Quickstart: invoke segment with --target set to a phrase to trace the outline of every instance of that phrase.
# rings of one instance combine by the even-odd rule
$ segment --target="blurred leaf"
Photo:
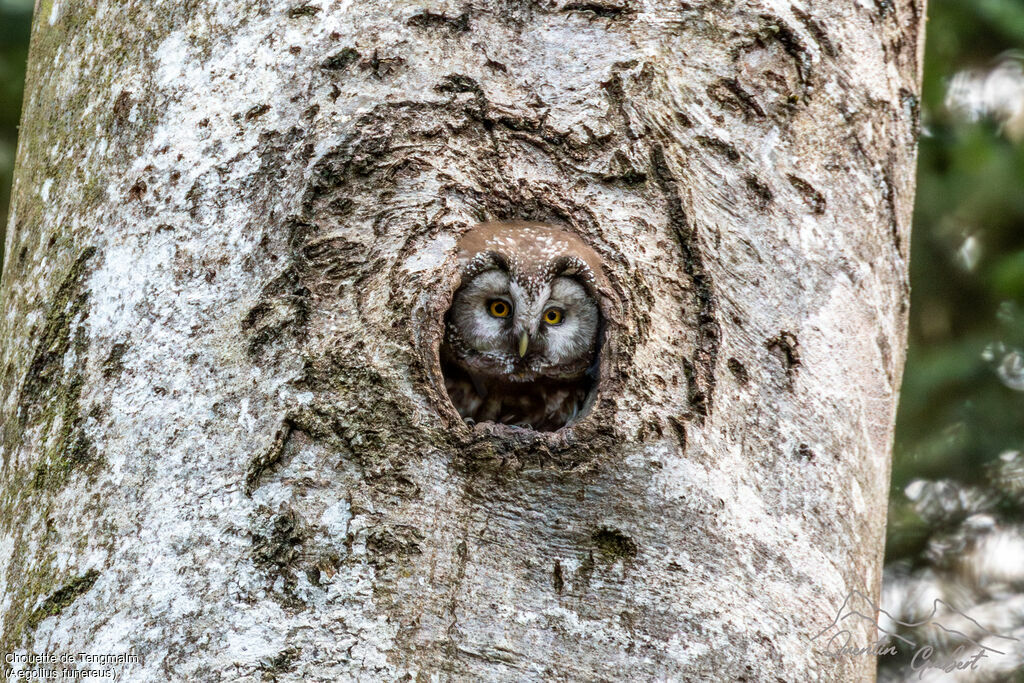
[[[1024,251],[1018,251],[1000,258],[994,265],[992,278],[993,289],[1002,296],[1012,297],[1024,291]]]
[[[1020,2],[1003,0],[976,0],[978,12],[989,24],[992,28],[1009,38],[1024,45],[1024,6]]]

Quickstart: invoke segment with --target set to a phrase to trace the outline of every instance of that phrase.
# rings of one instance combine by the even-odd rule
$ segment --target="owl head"
[[[449,381],[449,392],[464,417],[489,419],[504,422],[519,419],[528,424],[543,422],[559,411],[578,413],[594,376],[602,323],[598,295],[603,279],[599,256],[576,235],[541,223],[504,222],[480,224],[466,233],[457,244],[461,280],[447,317],[443,356],[448,365],[454,365],[468,381],[470,386],[454,387]],[[467,394],[461,406],[454,396]]]

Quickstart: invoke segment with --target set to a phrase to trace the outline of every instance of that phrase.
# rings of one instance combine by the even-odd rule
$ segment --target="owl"
[[[577,420],[588,406],[596,385],[599,347],[602,334],[602,316],[599,300],[606,284],[600,257],[576,235],[541,223],[515,222],[480,223],[465,234],[457,245],[460,281],[447,316],[441,359],[449,398],[467,423],[496,422],[542,431],[554,431]]]

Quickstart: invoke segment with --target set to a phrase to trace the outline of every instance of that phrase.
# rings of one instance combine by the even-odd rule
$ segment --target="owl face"
[[[461,415],[468,420],[504,422],[546,431],[560,428],[580,416],[594,389],[602,318],[597,296],[605,281],[598,256],[575,235],[540,223],[482,223],[465,234],[459,242],[460,283],[447,316],[441,361],[449,397]]]
[[[467,367],[496,378],[503,377],[511,381],[533,381],[540,377],[568,379],[580,376],[592,364],[599,325],[599,307],[582,283],[571,276],[556,275],[546,280],[533,280],[509,268],[510,262],[492,258],[493,267],[483,270],[469,280],[456,295],[450,315],[450,335],[462,351],[461,359]]]

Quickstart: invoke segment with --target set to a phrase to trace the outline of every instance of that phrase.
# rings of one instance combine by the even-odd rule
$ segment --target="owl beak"
[[[529,336],[527,331],[523,331],[519,339],[518,350],[520,358],[525,356],[528,348],[529,340]]]

